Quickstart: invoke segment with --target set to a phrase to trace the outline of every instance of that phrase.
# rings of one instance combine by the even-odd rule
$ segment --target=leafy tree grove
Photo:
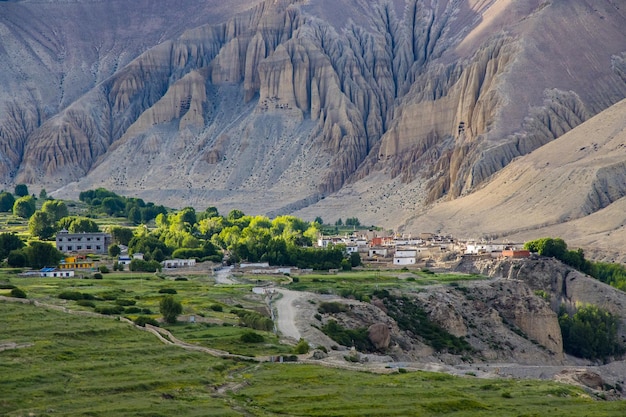
[[[578,357],[594,360],[601,360],[606,361],[610,358],[624,353],[624,347],[620,345],[618,338],[618,318],[609,312],[592,305],[579,308],[573,315],[568,314],[562,306],[559,315],[559,323],[562,331],[564,351]]]

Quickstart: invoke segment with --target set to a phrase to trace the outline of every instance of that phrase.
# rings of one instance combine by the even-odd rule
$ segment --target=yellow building
[[[80,269],[95,269],[95,263],[91,260],[89,260],[83,257],[75,256],[70,257],[66,257],[59,265],[59,269],[73,269],[71,270]]]

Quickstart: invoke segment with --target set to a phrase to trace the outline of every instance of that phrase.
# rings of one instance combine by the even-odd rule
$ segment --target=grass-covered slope
[[[599,402],[592,400],[578,388],[549,382],[510,380],[483,380],[471,376],[460,378],[441,374],[414,372],[382,375],[294,364],[255,364],[218,359],[206,354],[190,352],[162,344],[152,335],[138,330],[123,322],[104,318],[78,317],[29,305],[1,302],[0,355],[0,411],[5,416],[39,415],[62,416],[88,415],[93,416],[171,416],[332,416],[488,416],[622,416],[625,402]]]

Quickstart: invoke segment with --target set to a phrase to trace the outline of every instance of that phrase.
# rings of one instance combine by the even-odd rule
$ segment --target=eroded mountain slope
[[[560,236],[570,243],[587,249],[600,248],[607,255],[611,253],[621,261],[625,260],[623,248],[626,237],[624,209],[626,190],[626,100],[623,100],[563,136],[528,155],[516,160],[498,173],[489,183],[469,196],[436,205],[424,215],[419,216],[411,221],[412,227],[419,225],[423,229],[440,230],[467,237],[487,237],[520,241],[543,236]]]
[[[311,206],[301,213],[323,212],[328,207],[350,208],[353,214],[386,223],[370,206],[375,201],[384,214],[388,184],[401,195],[408,193],[410,202],[393,207],[395,224],[414,214],[415,207],[443,196],[456,197],[469,192],[514,159],[554,139],[626,95],[624,77],[624,11],[612,1],[593,2],[582,0],[567,3],[533,0],[514,2],[507,0],[433,1],[383,2],[367,8],[358,0],[318,3],[282,0],[261,2],[249,10],[219,24],[199,26],[146,51],[51,118],[34,123],[20,133],[4,130],[3,144],[23,143],[1,157],[15,162],[4,175],[6,184],[15,180],[54,188],[67,185],[57,195],[68,196],[88,187],[102,186],[173,205],[210,205],[276,214]],[[338,27],[338,18],[325,21],[333,10],[358,17]],[[19,116],[21,107],[8,125],[26,126]],[[331,197],[347,189],[353,198],[338,200]]]

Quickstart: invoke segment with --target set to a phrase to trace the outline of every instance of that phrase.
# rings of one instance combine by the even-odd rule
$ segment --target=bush
[[[133,306],[125,308],[124,312],[127,314],[137,314],[142,312],[142,309],[138,307]]]
[[[105,273],[109,273],[109,270],[107,266],[106,265],[102,265],[98,267],[99,272],[104,274]]]
[[[239,317],[240,325],[258,330],[272,331],[274,324],[271,318],[262,315],[256,312],[248,310],[233,310],[231,312]]]
[[[136,303],[136,301],[134,300],[121,299],[117,299],[115,302],[116,305],[123,306],[134,306]]]
[[[344,312],[346,312],[348,309],[346,305],[341,303],[335,302],[322,302],[318,308],[318,312],[324,314],[334,314]]]
[[[102,279],[103,277],[103,275],[99,272],[97,272],[93,274],[93,278],[96,279]]]
[[[76,291],[65,291],[61,293],[58,296],[59,299],[72,300],[76,301],[77,300],[82,300],[84,295],[80,292]]]
[[[25,292],[19,288],[13,288],[10,292],[10,296],[16,298],[27,298],[27,296]]]
[[[157,327],[159,327],[159,323],[153,318],[146,316],[138,316],[134,321],[135,324],[139,326],[143,327],[147,324]]]
[[[305,354],[309,352],[310,350],[310,346],[307,341],[303,340],[305,339],[300,339],[298,343],[294,348],[294,353],[297,354]]]
[[[177,322],[177,316],[182,313],[183,308],[181,303],[175,300],[171,295],[167,295],[161,300],[160,305],[160,311],[164,318],[167,323],[173,324]]]
[[[17,287],[9,283],[0,283],[0,289],[13,289]]]
[[[118,315],[123,313],[124,311],[124,307],[115,305],[117,306],[104,306],[96,307],[95,310],[96,313],[107,315]]]
[[[90,300],[80,299],[82,300],[77,300],[77,305],[85,307],[95,308],[96,306],[94,302]]]
[[[163,288],[158,291],[161,294],[173,294],[171,295],[177,294],[177,291],[175,289],[169,288]]]
[[[222,312],[223,311],[223,307],[221,305],[217,304],[212,304],[209,308],[214,311],[218,312]]]
[[[248,331],[241,335],[240,340],[245,343],[260,343],[264,342],[264,337],[256,332]]]
[[[324,333],[336,342],[348,347],[353,346],[359,351],[368,352],[373,352],[376,350],[369,339],[368,335],[367,328],[349,329],[345,329],[334,320],[329,320],[329,322],[321,328],[322,332]]]
[[[188,278],[184,277],[177,277],[176,276],[175,281],[188,281]]]

